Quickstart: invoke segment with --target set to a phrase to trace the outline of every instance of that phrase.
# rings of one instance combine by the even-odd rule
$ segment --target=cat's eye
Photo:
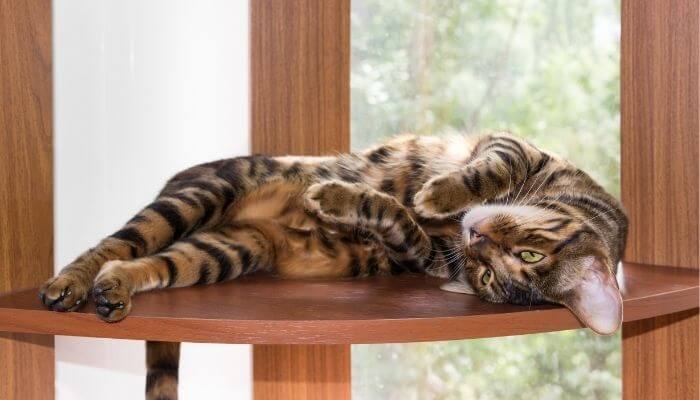
[[[545,256],[541,254],[536,252],[530,251],[523,251],[518,254],[521,259],[525,262],[530,263],[535,263],[541,261],[544,257]]]
[[[492,273],[492,271],[491,270],[487,268],[484,272],[481,277],[481,283],[484,285],[488,285],[491,279]]]

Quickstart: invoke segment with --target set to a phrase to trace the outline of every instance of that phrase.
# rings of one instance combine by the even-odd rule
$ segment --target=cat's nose
[[[480,225],[485,220],[481,220],[467,225],[463,225],[463,233],[462,235],[464,239],[465,245],[468,247],[473,245],[484,239],[484,237],[480,230]]]

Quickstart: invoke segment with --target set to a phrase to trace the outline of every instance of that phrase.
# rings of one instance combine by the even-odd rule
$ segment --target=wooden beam
[[[318,400],[332,399],[337,400],[350,400],[350,383],[351,370],[349,345],[256,345],[253,350],[254,364],[254,399],[261,400],[295,399]]]
[[[350,0],[300,0],[290,1],[268,0],[251,0],[251,122],[253,151],[273,155],[295,154],[299,155],[328,154],[349,150],[349,79],[350,57]]]
[[[274,155],[294,154],[303,155],[321,155],[349,151],[350,0],[251,0],[251,131],[253,152]],[[350,345],[255,345],[253,352],[254,374],[254,396],[256,400],[299,399],[350,399]]]
[[[698,60],[699,49],[698,0],[650,0],[644,1],[622,0],[621,110],[621,160],[622,200],[626,207],[630,218],[630,230],[625,258],[627,262],[697,268],[700,262],[699,231],[700,212],[698,188],[700,147],[699,143]]]
[[[698,226],[700,219],[699,103],[700,11],[697,0],[652,0],[644,1],[622,0],[621,128],[622,200],[630,214],[630,232],[625,261],[698,269],[700,257]],[[698,399],[699,370],[698,363],[698,308],[685,312],[623,324],[623,399]]]
[[[697,352],[698,346],[697,326],[700,322],[697,309],[660,317],[623,324],[623,391],[625,399],[698,399],[700,395],[698,388],[698,373],[699,369]]]
[[[52,111],[51,4],[50,0],[28,0],[24,1],[0,0],[0,183],[0,289],[0,293],[38,286],[53,272],[52,176]],[[52,399],[54,395],[54,364],[53,337],[23,334],[0,334],[0,400]]]

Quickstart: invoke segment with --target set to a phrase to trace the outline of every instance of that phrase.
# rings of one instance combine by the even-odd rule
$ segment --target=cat
[[[622,321],[622,301],[615,276],[627,235],[627,219],[620,203],[579,169],[563,159],[508,133],[492,133],[478,136],[432,137],[401,135],[364,152],[328,157],[281,157],[249,156],[210,162],[180,172],[167,182],[155,201],[132,218],[125,226],[87,251],[42,286],[39,298],[49,309],[70,312],[82,306],[91,292],[100,318],[109,322],[121,321],[131,311],[133,293],[159,288],[178,287],[227,281],[259,270],[290,278],[364,277],[377,274],[426,273],[446,278],[445,290],[474,294],[487,301],[530,305],[550,302],[565,305],[588,327],[602,335],[617,331]],[[147,398],[176,399],[179,344],[151,342],[147,346]]]

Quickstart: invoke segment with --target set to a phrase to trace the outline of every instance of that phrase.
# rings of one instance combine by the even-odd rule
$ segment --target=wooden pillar
[[[251,128],[253,153],[273,155],[320,155],[347,151],[349,147],[349,104],[350,10],[349,0],[251,0]],[[254,396],[256,400],[350,399],[350,345],[255,345],[253,352],[254,374]]]
[[[0,293],[37,286],[50,276],[53,270],[52,177],[52,113],[51,2],[47,0],[0,0]],[[54,365],[53,336],[0,333],[0,400],[45,400],[54,398]]]
[[[700,9],[697,0],[680,0],[669,2],[665,0],[622,0],[622,11],[621,119],[622,125],[622,199],[630,215],[630,233],[625,260],[638,263],[697,269],[700,257],[698,226],[700,221],[699,174],[699,63]],[[698,399],[699,369],[698,363],[698,309],[685,312],[623,324],[623,397],[628,400],[659,399]]]
[[[295,154],[300,155],[331,154],[335,152],[349,150],[349,127],[350,9],[349,0],[251,0],[251,117],[252,151],[273,155]]]
[[[350,345],[256,345],[253,350],[254,360],[254,396],[256,400],[298,399],[319,400],[333,399],[344,400],[350,400]]]

